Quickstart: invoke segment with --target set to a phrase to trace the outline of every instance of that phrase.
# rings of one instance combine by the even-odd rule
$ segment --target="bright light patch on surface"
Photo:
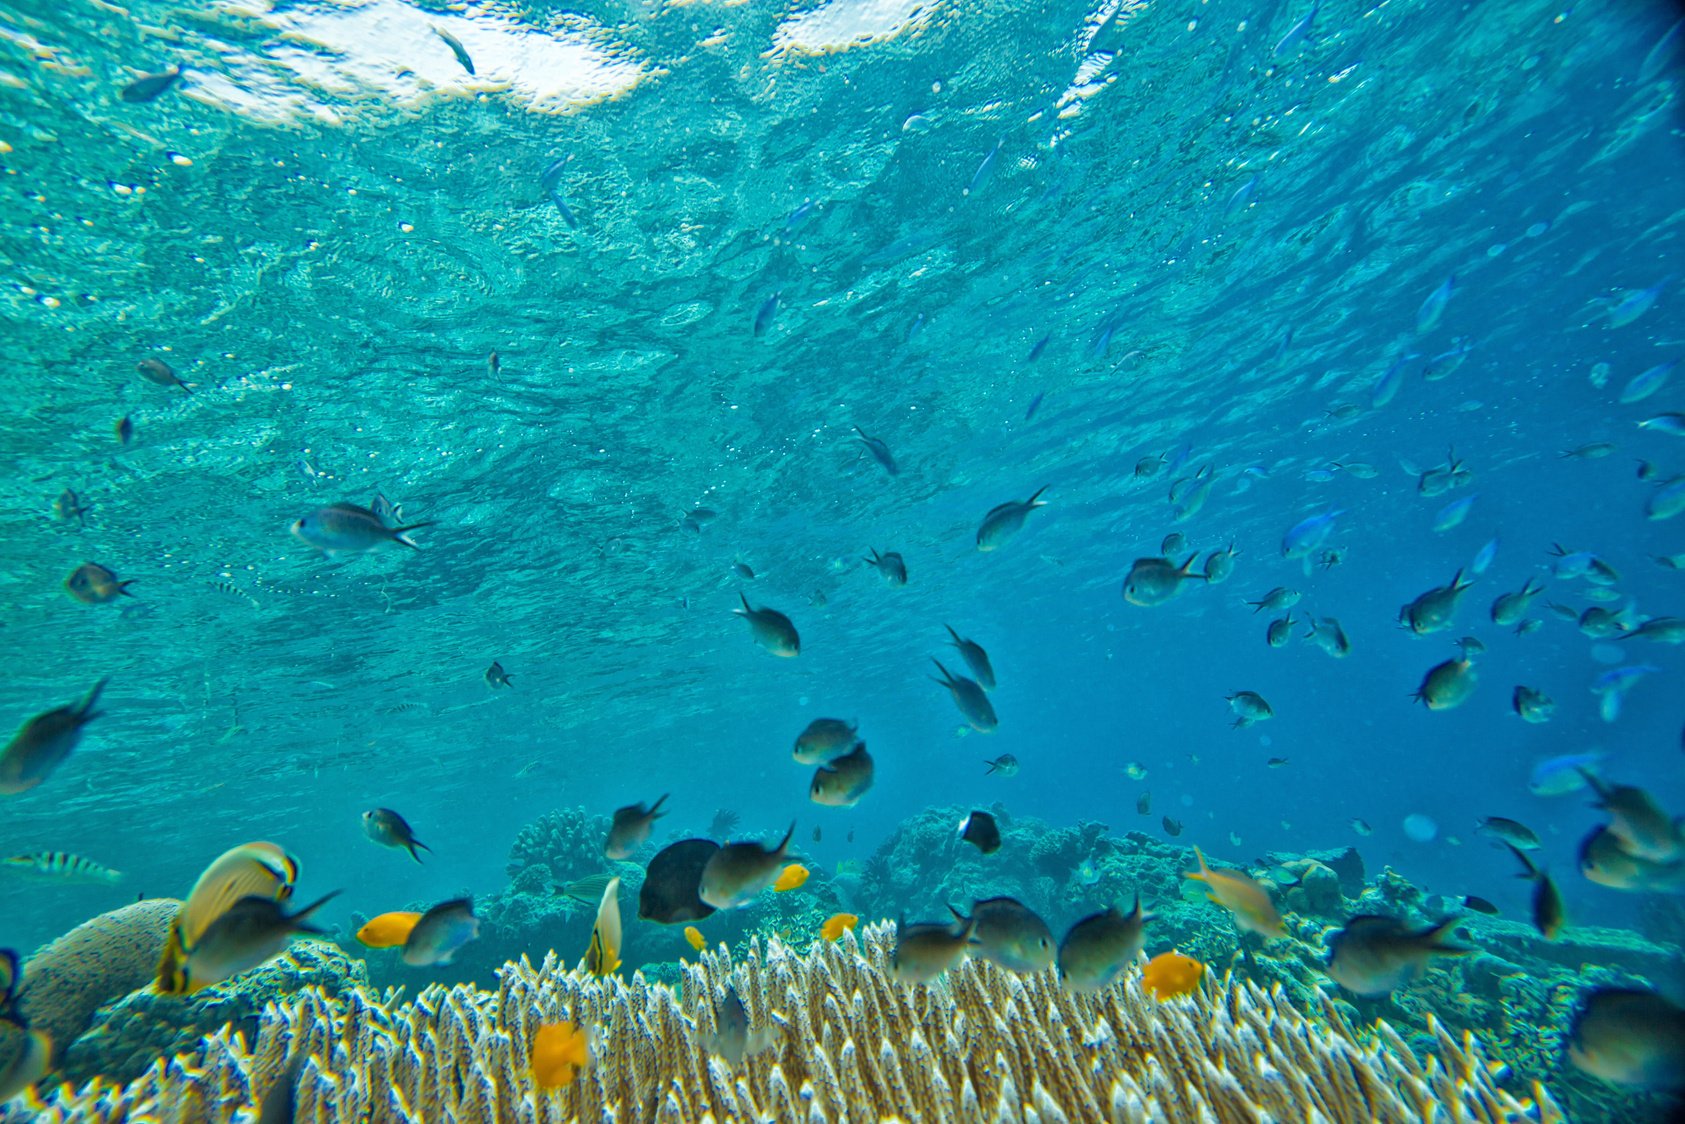
[[[305,116],[330,122],[355,114],[361,104],[413,106],[439,98],[499,94],[534,112],[562,113],[630,92],[646,71],[634,58],[613,54],[580,32],[550,33],[500,15],[463,16],[425,12],[399,0],[342,0],[332,3],[280,8],[270,3],[256,13],[249,2],[225,4],[220,11],[247,29],[255,23],[273,34],[258,56],[235,50],[225,55],[226,72],[195,71],[193,93],[202,100],[255,119],[283,122]],[[454,36],[471,60],[476,73],[469,75],[438,31]]]
[[[820,54],[836,52],[887,40],[927,26],[939,6],[935,0],[830,0],[817,8],[793,17],[780,26],[774,36],[773,53]]]

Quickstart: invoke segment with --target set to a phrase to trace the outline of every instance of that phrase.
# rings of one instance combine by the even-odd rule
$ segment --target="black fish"
[[[898,475],[898,468],[886,443],[879,438],[871,437],[855,426],[854,429],[860,442],[887,473],[890,477]]]
[[[134,432],[134,426],[129,416],[124,416],[115,424],[114,431],[120,444],[127,445],[132,439]]]
[[[990,813],[982,811],[972,811],[961,823],[959,829],[959,838],[974,845],[984,854],[991,854],[1001,847],[1001,835],[995,819]]]
[[[1149,815],[1151,806],[1151,796],[1150,791],[1143,791],[1137,798],[1136,806],[1138,814],[1145,815]]]
[[[821,841],[821,827],[816,826],[813,833],[812,839],[816,843]]]
[[[672,844],[658,852],[650,862],[639,895],[638,918],[664,924],[673,924],[703,919],[715,912],[714,908],[701,900],[699,891],[703,869],[721,846],[709,839],[687,839]]]
[[[1477,896],[1469,895],[1464,897],[1463,902],[1465,907],[1484,914],[1496,916],[1500,913],[1499,908],[1489,901]]]
[[[183,70],[179,65],[170,70],[146,75],[126,85],[120,93],[121,100],[132,103],[144,103],[154,100],[174,84],[181,77]]]
[[[1165,832],[1173,837],[1178,836],[1182,833],[1183,827],[1182,823],[1166,815],[1162,817],[1162,825]]]
[[[577,229],[580,225],[577,216],[568,206],[557,187],[561,174],[572,157],[571,153],[553,162],[541,175],[540,183],[561,215],[571,228]]]
[[[762,337],[770,329],[779,309],[781,302],[781,291],[777,291],[761,305],[756,315],[753,326],[753,335],[757,338]]]
[[[447,31],[434,27],[433,31],[451,50],[457,61],[471,76],[476,74],[475,67],[471,58],[459,40]]]

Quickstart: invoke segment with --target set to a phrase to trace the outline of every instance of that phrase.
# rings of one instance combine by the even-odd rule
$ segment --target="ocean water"
[[[717,808],[740,812],[745,834],[775,837],[793,820],[811,863],[865,860],[898,823],[931,804],[1004,805],[1015,814],[1163,836],[1162,816],[1223,862],[1345,845],[1448,898],[1475,893],[1525,917],[1529,886],[1473,826],[1493,814],[1529,823],[1575,917],[1631,927],[1647,897],[1600,888],[1574,873],[1578,840],[1602,818],[1582,793],[1546,798],[1527,790],[1538,760],[1598,749],[1605,774],[1684,814],[1682,649],[1637,638],[1594,640],[1546,606],[1624,610],[1628,625],[1685,611],[1685,518],[1647,519],[1645,505],[1685,468],[1685,439],[1643,421],[1685,409],[1685,373],[1624,404],[1633,377],[1685,357],[1684,50],[1654,49],[1679,14],[1662,3],[1103,3],[406,4],[400,1],[49,6],[0,2],[0,147],[6,350],[0,491],[0,713],[13,727],[109,678],[98,721],[49,782],[0,805],[0,851],[67,851],[123,870],[119,886],[72,886],[0,870],[0,944],[26,950],[138,894],[182,896],[212,857],[252,838],[281,841],[300,859],[302,901],[341,887],[326,922],[499,887],[519,827],[561,806],[600,812],[671,792],[663,830],[705,831]],[[814,807],[789,743],[816,716],[856,718],[877,762],[877,784],[856,809]],[[400,504],[418,545],[329,558],[288,531],[315,508],[379,496]],[[1122,599],[1123,576],[1175,531],[1201,556],[1234,544],[1234,576],[1148,609]],[[983,643],[997,668],[998,731],[971,732],[931,676],[933,655],[958,670],[943,624]],[[1280,585],[1345,626],[1353,651],[1339,661],[1299,639],[1273,650],[1249,601]],[[1399,606],[1464,569],[1497,542],[1448,629],[1419,638],[1398,626]],[[1432,712],[1410,695],[1465,634],[1484,644],[1468,702]],[[798,659],[772,658],[733,614],[740,597],[787,612],[803,638]],[[363,838],[360,812],[396,807],[434,851],[420,866]],[[1282,557],[1289,527],[1335,509],[1331,568]],[[998,551],[975,548],[985,512],[1041,490],[1044,503]],[[1487,606],[1530,578],[1545,585],[1528,636],[1492,624]],[[136,583],[112,604],[80,604],[62,584],[85,561]],[[1654,666],[1605,722],[1594,678],[1631,664]],[[1613,585],[1554,574],[1553,544],[1607,561]],[[1436,498],[1417,485],[1451,448],[1473,478]],[[1266,696],[1274,718],[1236,730],[1225,697],[1244,688]],[[1509,707],[1517,683],[1555,698],[1551,722],[1523,724]],[[148,102],[118,96],[138,76],[180,65],[184,76]],[[861,562],[872,549],[903,554],[910,582],[894,588]],[[900,469],[891,477],[865,452],[854,427],[885,441]],[[166,361],[192,393],[136,372],[146,357]],[[54,515],[66,487],[87,504],[85,520]],[[1467,518],[1436,533],[1441,508],[1469,496]],[[1018,776],[985,775],[983,761],[1008,752]],[[482,679],[494,658],[514,677],[506,691]],[[1406,835],[1410,815],[1436,821],[1431,841]],[[475,64],[470,76],[435,29],[450,32]]]

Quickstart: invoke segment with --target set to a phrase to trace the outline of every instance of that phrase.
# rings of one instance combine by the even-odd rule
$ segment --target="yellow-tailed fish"
[[[1253,932],[1267,939],[1285,936],[1285,926],[1267,891],[1255,881],[1239,871],[1210,869],[1206,863],[1200,850],[1196,845],[1195,850],[1200,869],[1194,872],[1186,872],[1185,877],[1206,882],[1209,899],[1231,913],[1238,928]]]
[[[685,939],[698,952],[703,951],[707,944],[706,939],[699,929],[693,926],[686,926],[683,932]]]
[[[802,886],[809,878],[809,870],[800,864],[790,864],[784,868],[774,883],[773,888],[775,892],[785,892],[794,890]]]
[[[618,897],[620,879],[616,877],[610,881],[605,889],[586,956],[586,968],[593,975],[604,976],[613,972],[622,964],[619,955],[622,944],[622,928]]]
[[[187,994],[186,959],[206,930],[236,902],[255,895],[283,903],[290,897],[298,875],[298,862],[276,844],[261,841],[236,846],[222,855],[202,873],[173,921],[159,966],[158,987],[163,994]]]

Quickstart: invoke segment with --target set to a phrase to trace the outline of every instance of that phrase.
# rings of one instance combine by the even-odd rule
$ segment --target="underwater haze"
[[[85,885],[0,867],[0,945],[27,950],[137,895],[183,897],[210,860],[246,840],[276,840],[300,860],[302,902],[342,887],[323,924],[499,888],[519,828],[558,807],[608,812],[670,792],[656,841],[706,833],[719,808],[741,815],[740,837],[775,841],[792,821],[809,866],[866,860],[897,825],[931,805],[969,806],[1192,843],[1223,864],[1346,846],[1451,900],[1473,894],[1525,919],[1532,886],[1475,823],[1508,816],[1534,829],[1573,920],[1629,927],[1663,895],[1621,892],[1579,877],[1576,849],[1603,817],[1585,790],[1536,795],[1535,766],[1571,754],[1685,814],[1685,632],[1646,623],[1685,611],[1685,215],[1680,12],[1662,3],[984,2],[441,4],[395,1],[0,4],[0,220],[5,328],[0,494],[0,712],[9,732],[109,680],[79,747],[39,786],[0,799],[3,854],[64,852],[123,871],[122,883]],[[857,720],[877,782],[855,808],[817,806],[790,745],[815,717]],[[413,542],[325,552],[295,521],[380,496]],[[944,625],[988,649],[998,728],[975,731],[933,677],[966,669]],[[1163,555],[1192,572],[1161,605],[1125,599],[1131,564]],[[396,808],[431,850],[422,864],[365,837],[363,811]],[[801,654],[778,659],[736,614],[746,602],[790,617]],[[1473,693],[1433,707],[1414,698],[1430,669],[1466,655]],[[1401,622],[1400,607],[1458,575],[1470,584],[1447,621]],[[1252,604],[1277,586],[1301,593],[1279,648]],[[1040,494],[1017,533],[978,549],[985,515]],[[1517,623],[1493,623],[1494,598],[1542,585]],[[1518,684],[1549,696],[1548,722],[1514,713]],[[1270,717],[1236,726],[1237,691],[1267,699]],[[1348,654],[1308,636],[1327,617],[1344,627]],[[865,562],[877,551],[905,559],[905,586]],[[87,562],[106,576],[85,596],[65,584]],[[1233,547],[1231,577],[1204,581],[1209,556]]]

